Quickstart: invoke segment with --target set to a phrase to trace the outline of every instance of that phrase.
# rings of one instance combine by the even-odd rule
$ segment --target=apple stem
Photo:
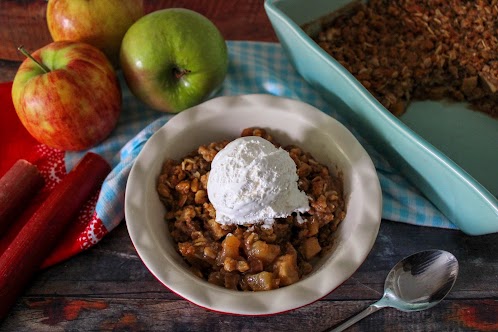
[[[50,69],[45,65],[36,60],[29,52],[25,50],[24,45],[23,47],[22,45],[18,47],[18,50],[24,55],[36,63],[45,73],[49,73],[50,71]]]
[[[186,69],[180,68],[174,68],[173,71],[176,79],[180,79],[181,78],[185,75],[191,72],[191,71]]]

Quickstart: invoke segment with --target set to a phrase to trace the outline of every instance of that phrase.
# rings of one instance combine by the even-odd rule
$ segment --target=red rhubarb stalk
[[[75,218],[82,206],[101,185],[106,176],[110,171],[110,167],[104,159],[93,153],[87,153],[71,172],[55,187],[47,198],[35,212],[13,240],[0,258],[0,320],[6,316],[10,308],[53,248],[71,220]]]
[[[27,204],[43,186],[44,180],[36,166],[21,158],[8,170],[0,180],[0,236],[2,236],[15,220]]]

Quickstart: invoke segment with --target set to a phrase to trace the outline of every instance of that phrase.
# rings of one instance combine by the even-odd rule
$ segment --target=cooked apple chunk
[[[309,237],[311,238],[307,238],[299,248],[300,253],[304,256],[306,260],[309,260],[319,253],[321,251],[321,247],[317,238],[318,237]]]

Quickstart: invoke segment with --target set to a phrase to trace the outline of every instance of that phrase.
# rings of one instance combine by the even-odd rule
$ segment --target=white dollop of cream
[[[212,162],[207,186],[208,196],[216,211],[216,221],[221,224],[236,224],[241,225],[262,223],[266,226],[271,226],[274,222],[274,218],[286,217],[294,212],[303,213],[309,210],[309,200],[305,193],[299,190],[297,182],[298,178],[296,165],[287,151],[281,148],[277,148],[270,142],[260,137],[253,136],[239,138],[229,143],[225,148],[218,152]]]

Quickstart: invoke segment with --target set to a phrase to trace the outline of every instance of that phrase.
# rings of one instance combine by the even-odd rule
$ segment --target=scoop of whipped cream
[[[298,178],[295,164],[288,152],[281,148],[277,148],[270,142],[260,137],[249,136],[239,138],[229,143],[225,148],[218,152],[212,162],[207,186],[208,196],[216,211],[216,221],[221,224],[236,224],[241,225],[262,223],[269,228],[274,222],[274,218],[286,217],[295,212],[304,213],[310,209],[308,198],[305,193],[299,190],[297,182]]]

